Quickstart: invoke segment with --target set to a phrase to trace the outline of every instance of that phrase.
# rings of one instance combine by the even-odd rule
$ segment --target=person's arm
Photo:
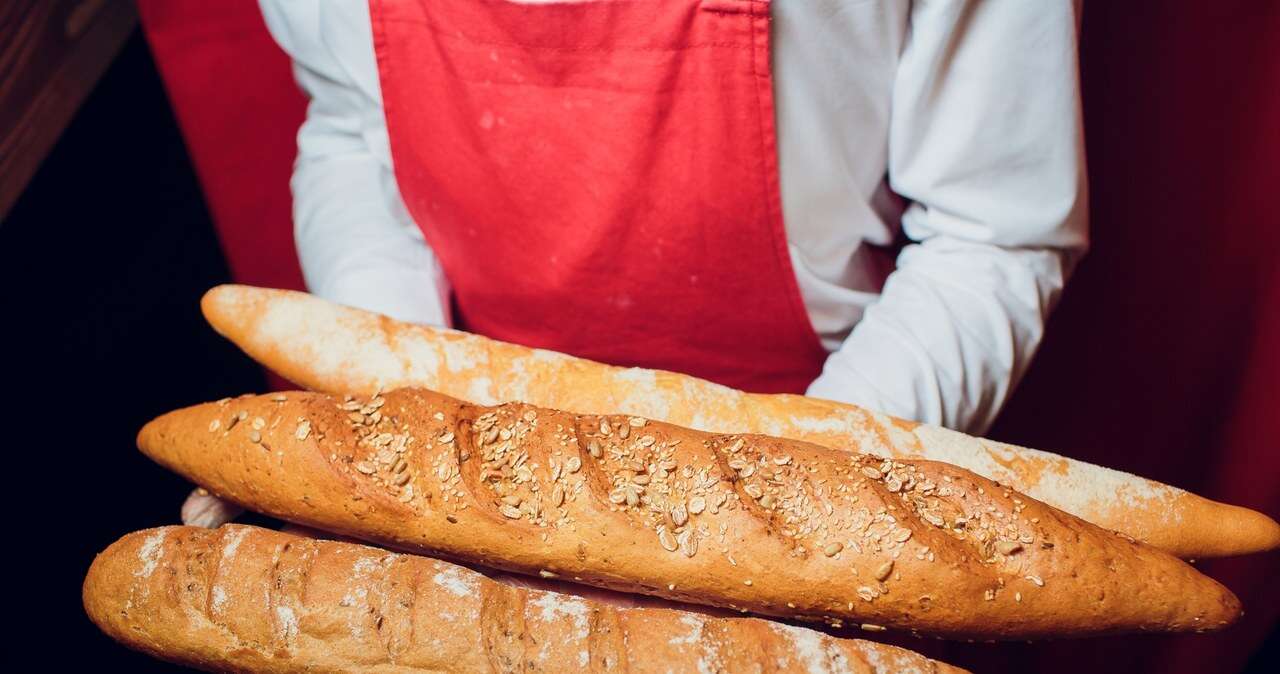
[[[809,389],[809,395],[859,404],[902,417],[980,434],[990,425],[1040,344],[1046,319],[1072,268],[1087,246],[1086,184],[1077,69],[1077,7],[1068,0],[915,1],[910,36],[895,79],[889,145],[890,187],[913,203],[903,217],[904,231],[912,241],[901,253],[879,299],[870,307]]]
[[[447,325],[447,286],[435,258],[402,205],[391,167],[367,6],[363,3],[322,2],[318,0],[259,0],[263,15],[272,35],[293,60],[295,77],[310,99],[306,119],[298,135],[299,150],[291,182],[296,248],[309,292],[326,299],[413,322]],[[237,517],[242,509],[198,488],[188,496],[180,512],[184,524],[214,528]]]
[[[383,313],[402,320],[431,324],[447,324],[447,288],[438,263],[403,206],[392,172],[367,6],[362,3],[327,3],[316,0],[262,0],[261,7],[272,35],[293,60],[296,80],[310,98],[306,119],[298,135],[299,150],[291,182],[296,246],[307,286],[313,294],[340,303]]]

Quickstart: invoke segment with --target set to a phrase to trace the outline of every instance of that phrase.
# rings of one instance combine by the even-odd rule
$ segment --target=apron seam
[[[762,76],[759,67],[759,22],[763,22],[766,35],[769,30],[769,4],[751,0],[752,10],[752,72],[757,81],[754,90],[762,160],[765,164],[765,170],[761,172],[764,185],[775,263],[788,286],[784,291],[794,319],[801,327],[797,336],[811,344],[811,350],[825,359],[827,352],[813,327],[811,319],[804,308],[794,267],[790,259],[781,202],[779,175],[780,167],[777,157],[776,128],[772,134],[765,133],[772,125],[766,123],[765,114],[773,115],[772,76]],[[769,106],[761,97],[761,87],[769,85]],[[765,15],[761,16],[758,12],[760,4],[764,6]],[[768,63],[770,49],[765,49],[765,59]],[[769,136],[773,136],[773,143],[769,142]]]
[[[674,53],[699,49],[726,47],[745,49],[754,49],[754,43],[721,42],[707,42],[668,47],[650,47],[639,45],[630,46],[622,45],[603,47],[560,47],[552,45],[533,45],[510,42],[484,40],[464,35],[452,34],[440,26],[424,19],[400,18],[384,18],[384,22],[421,26],[426,27],[436,36],[469,44],[488,47],[507,47],[525,50],[532,50],[567,53],[603,53],[620,51],[639,52]]]

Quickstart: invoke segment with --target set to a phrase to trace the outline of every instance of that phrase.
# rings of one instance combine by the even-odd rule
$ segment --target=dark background
[[[22,615],[10,615],[46,637],[56,635],[58,647],[41,655],[42,670],[169,671],[177,669],[120,647],[93,627],[80,605],[80,584],[95,554],[129,531],[174,523],[190,484],[145,459],[134,447],[134,435],[144,422],[169,409],[265,388],[263,371],[205,325],[197,304],[202,292],[230,277],[163,89],[140,33],[134,34],[0,227],[0,305],[11,361],[5,367],[5,407],[16,415],[7,450],[21,467],[14,471],[19,492],[11,518],[29,531],[8,541],[16,568],[11,579],[22,594]],[[24,650],[11,636],[6,662]]]
[[[30,630],[57,637],[56,649],[42,651],[43,668],[68,669],[86,665],[109,671],[167,671],[173,668],[125,650],[101,635],[85,616],[79,602],[79,584],[94,554],[128,531],[175,522],[189,484],[145,460],[133,447],[134,432],[149,418],[176,407],[265,388],[263,373],[207,327],[198,311],[198,297],[208,288],[230,278],[177,127],[144,42],[136,34],[95,90],[0,229],[0,297],[11,361],[5,368],[5,398],[10,415],[9,452],[19,490],[11,517],[21,529],[9,544],[16,567],[11,576],[21,595],[9,616],[20,621],[19,636]],[[1247,672],[1278,671],[1277,638],[1274,630],[1265,648],[1253,656]],[[948,651],[950,660],[959,665],[993,646],[971,646]],[[1077,641],[1079,649],[1102,650],[1122,647],[1115,639]],[[998,646],[1013,651],[1038,648],[1034,645],[1014,644]]]

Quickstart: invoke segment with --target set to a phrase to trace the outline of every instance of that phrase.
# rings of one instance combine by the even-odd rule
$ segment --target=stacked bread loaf
[[[398,322],[383,316],[333,304],[303,293],[238,286],[219,286],[206,294],[201,306],[210,324],[253,358],[308,389],[336,394],[364,394],[408,386],[421,386],[478,404],[520,401],[543,407],[593,414],[629,414],[718,433],[757,433],[801,440],[833,448],[899,459],[930,459],[965,468],[1102,527],[1124,533],[1183,558],[1194,559],[1259,552],[1280,547],[1280,525],[1262,513],[1210,500],[1151,480],[1042,451],[1023,448],[895,418],[850,405],[800,396],[745,393],[678,373],[609,366],[556,353],[499,342],[463,332]]]
[[[275,673],[308,672],[428,672],[466,674],[478,672],[741,672],[894,674],[904,672],[961,672],[903,649],[862,640],[836,639],[815,631],[757,619],[714,617],[690,611],[655,608],[623,608],[576,596],[512,587],[455,564],[352,544],[314,540],[247,526],[227,525],[216,531],[187,527],[167,527],[129,534],[97,557],[88,574],[83,591],[87,613],[102,630],[119,641],[163,659],[207,670]]]
[[[1239,603],[1227,590],[1170,555],[1076,518],[965,470],[939,462],[886,460],[768,436],[711,434],[626,415],[580,415],[513,403],[492,407],[474,405],[423,389],[401,389],[371,398],[350,399],[307,391],[243,397],[182,409],[154,420],[139,433],[139,445],[148,456],[211,491],[260,513],[400,548],[527,574],[561,577],[596,586],[772,615],[964,638],[1024,638],[1137,631],[1218,629],[1239,615]]]
[[[744,394],[676,374],[619,369],[452,332],[405,325],[290,293],[224,286],[206,296],[205,315],[251,354],[317,391],[244,396],[174,411],[147,424],[137,439],[146,455],[223,498],[270,516],[378,543],[407,554],[232,525],[215,531],[176,526],[129,535],[98,557],[84,586],[85,608],[104,631],[128,645],[176,662],[211,670],[446,672],[499,671],[950,671],[954,669],[898,648],[732,614],[739,612],[828,625],[966,639],[1029,639],[1144,631],[1211,631],[1240,616],[1236,597],[1168,552],[1226,554],[1276,546],[1275,523],[1264,516],[1105,469],[801,397]],[[621,607],[598,599],[515,587],[443,561],[436,556],[581,587],[592,586],[731,611],[713,616],[695,609]],[[1089,479],[1120,489],[1121,501],[1106,509],[1064,488]],[[1048,486],[1050,495],[1096,517],[1092,523],[1020,491]],[[1218,516],[1227,525],[1214,535],[1202,520]],[[508,400],[564,401],[560,409]],[[1167,519],[1155,514],[1160,503],[1174,509]]]

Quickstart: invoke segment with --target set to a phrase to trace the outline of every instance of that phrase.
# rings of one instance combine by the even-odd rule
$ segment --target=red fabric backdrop
[[[1093,251],[1080,267],[1053,321],[1041,354],[991,435],[1150,476],[1215,498],[1280,516],[1280,322],[1280,218],[1274,200],[1280,192],[1280,55],[1271,36],[1280,35],[1280,3],[1243,0],[1091,3],[1084,16],[1082,62],[1092,195]],[[170,96],[236,280],[257,285],[302,288],[291,240],[289,174],[305,103],[292,79],[287,59],[271,41],[253,0],[139,0],[142,22]],[[1043,644],[955,645],[906,643],[984,671],[1232,671],[1240,669],[1280,616],[1279,554],[1200,564],[1240,594],[1250,611],[1241,625],[1219,635],[1107,639]]]

